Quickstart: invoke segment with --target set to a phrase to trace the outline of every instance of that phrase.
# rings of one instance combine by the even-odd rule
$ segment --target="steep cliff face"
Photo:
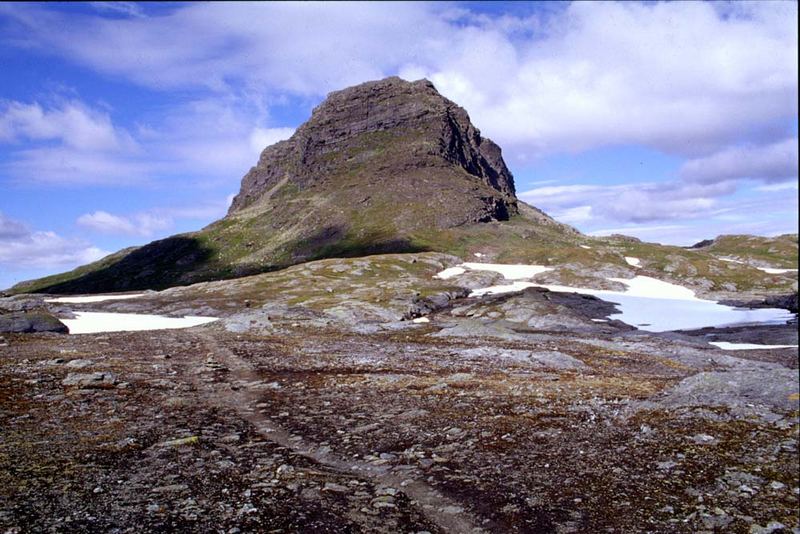
[[[464,109],[440,95],[429,81],[407,82],[396,77],[363,84],[330,94],[291,138],[266,148],[262,153],[258,163],[242,180],[241,188],[228,213],[233,214],[254,205],[268,202],[280,188],[295,188],[300,191],[342,186],[354,175],[365,177],[365,184],[352,190],[354,203],[362,191],[371,190],[370,183],[378,181],[388,195],[399,195],[404,201],[414,203],[427,202],[440,216],[435,218],[436,227],[447,227],[472,222],[506,219],[517,212],[513,177],[503,161],[500,148],[490,140],[482,138]],[[444,180],[463,186],[468,197],[455,203],[460,214],[443,203],[436,202],[438,195],[426,198],[419,194]]]

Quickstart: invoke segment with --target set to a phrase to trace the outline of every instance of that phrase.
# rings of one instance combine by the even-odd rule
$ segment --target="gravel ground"
[[[0,529],[4,532],[551,532],[796,532],[798,527],[798,409],[796,376],[779,362],[797,361],[797,349],[731,355],[680,340],[610,331],[594,338],[561,332],[522,333],[512,338],[432,337],[443,326],[434,314],[429,325],[374,334],[358,334],[349,330],[298,326],[279,333],[233,333],[218,325],[183,330],[67,336],[51,334],[6,334],[0,342]],[[767,380],[784,385],[772,388],[787,399],[752,395],[754,384]],[[708,374],[716,385],[712,395],[689,395]]]

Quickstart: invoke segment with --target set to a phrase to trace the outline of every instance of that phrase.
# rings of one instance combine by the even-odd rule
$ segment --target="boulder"
[[[83,389],[104,389],[113,388],[116,383],[116,379],[112,372],[94,372],[92,373],[71,373],[62,381],[62,385],[69,387],[75,387]]]
[[[5,333],[27,333],[42,332],[69,333],[68,327],[50,313],[42,310],[33,311],[13,312],[0,315],[0,332]]]

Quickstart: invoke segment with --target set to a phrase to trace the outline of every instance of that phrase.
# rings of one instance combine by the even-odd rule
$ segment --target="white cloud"
[[[591,220],[592,216],[592,207],[587,205],[588,206],[578,206],[558,212],[552,214],[553,217],[562,222],[569,224],[573,224],[585,222]]]
[[[29,184],[36,183],[55,185],[125,185],[146,183],[153,176],[154,165],[145,158],[140,159],[130,154],[83,151],[62,146],[48,147],[27,148],[13,152],[8,161],[0,164],[0,168],[9,177],[17,181]]]
[[[0,265],[4,265],[13,269],[26,268],[68,268],[95,261],[107,255],[108,253],[82,240],[65,238],[51,231],[31,231],[21,222],[11,220],[0,214]]]
[[[35,6],[3,10],[27,42],[100,70],[155,88],[205,87],[223,93],[319,95],[354,83],[398,72],[413,79],[426,74],[445,94],[467,108],[481,129],[518,157],[610,145],[636,143],[683,154],[704,155],[733,143],[752,141],[762,144],[784,130],[797,112],[797,5],[790,2],[761,2],[737,5],[687,2],[659,3],[576,2],[530,18],[474,16],[468,10],[423,3],[394,3],[390,13],[383,4],[316,3],[222,4],[188,4],[146,19],[110,19],[94,16],[62,15]],[[81,33],[61,29],[80,23]]]
[[[255,128],[250,135],[250,145],[253,151],[260,153],[264,148],[280,141],[288,139],[294,132],[294,128]]]
[[[659,233],[666,231],[682,230],[690,227],[683,225],[665,225],[649,226],[637,225],[635,226],[627,226],[615,228],[607,228],[596,230],[589,232],[589,235],[596,236],[609,236],[613,234],[631,235],[632,236]]]
[[[122,1],[96,1],[89,4],[98,11],[114,13],[132,17],[143,18],[145,15],[141,7],[134,2]]]
[[[114,150],[131,141],[128,137],[115,129],[108,114],[90,108],[78,101],[65,102],[59,107],[45,109],[37,102],[28,104],[15,101],[0,102],[0,142],[14,142],[24,139],[37,141],[58,139],[68,147],[81,150]]]
[[[135,214],[129,217],[114,215],[104,211],[94,211],[96,212],[81,215],[77,220],[78,225],[99,233],[112,234],[122,234],[149,237],[161,230],[169,228],[172,224],[172,219],[148,213]]]
[[[256,163],[261,152],[266,146],[291,136],[293,128],[263,126],[269,119],[266,113],[260,112],[257,105],[228,97],[221,97],[191,100],[173,108],[166,115],[158,117],[156,122],[139,124],[140,142],[149,158],[148,164],[155,172],[178,176],[182,179],[215,179],[236,183],[247,170]]]
[[[99,185],[141,185],[155,181],[177,180],[196,183],[210,179],[236,182],[256,162],[261,151],[268,145],[291,136],[294,128],[261,126],[266,119],[247,103],[227,98],[208,98],[189,101],[156,118],[153,123],[138,123],[133,135],[114,125],[109,115],[74,99],[60,108],[45,109],[37,103],[5,102],[5,112],[0,112],[0,143],[10,144],[10,156],[0,167],[7,176],[19,182],[76,186]]]
[[[682,177],[688,180],[706,183],[710,183],[735,179],[748,179],[761,180],[769,182],[785,180],[798,177],[798,139],[794,138],[762,146],[738,146],[730,147],[705,157],[689,160],[682,165],[680,173]]]
[[[18,182],[79,185],[96,184],[127,184],[146,181],[151,169],[141,148],[128,132],[114,125],[109,114],[75,99],[46,107],[37,102],[0,101],[0,145],[9,144],[8,158],[0,164],[0,168],[6,176]]]
[[[787,123],[797,114],[797,29],[795,4],[763,2],[726,17],[715,4],[682,2],[649,4],[598,2],[576,2],[548,22],[545,33],[516,46],[513,53],[501,42],[489,42],[483,53],[473,57],[469,32],[460,32],[454,42],[452,55],[429,67],[426,73],[443,92],[466,107],[482,130],[516,152],[544,153],[585,150],[593,147],[636,143],[682,154],[703,154],[746,136],[757,139],[774,135],[774,122]]]
[[[749,233],[763,235],[797,232],[797,196],[785,194],[786,187],[766,186],[754,188],[755,194],[731,196],[737,187],[734,181],[704,184],[676,180],[671,182],[639,184],[632,183],[603,186],[586,184],[533,189],[520,194],[521,198],[552,214],[557,220],[578,225],[580,229],[592,235],[624,234],[664,243],[685,245],[724,233]]]
[[[273,89],[315,95],[384,75],[383,66],[400,64],[410,55],[423,57],[433,47],[446,48],[447,42],[436,42],[446,36],[447,24],[430,14],[430,8],[424,4],[396,3],[388,12],[384,5],[368,3],[242,3],[219,5],[209,3],[187,4],[145,19],[109,19],[97,16],[65,15],[32,6],[24,9],[6,9],[5,14],[17,22],[20,39],[65,55],[102,72],[125,76],[149,87],[164,88],[206,87],[217,90],[243,84],[263,91]],[[80,33],[61,30],[74,24],[82,27]]]
[[[772,192],[781,191],[798,190],[798,184],[797,180],[792,182],[787,182],[767,185],[761,186],[756,187],[755,190],[761,192]]]
[[[663,220],[693,218],[709,214],[718,204],[718,198],[733,193],[736,187],[734,182],[722,182],[714,184],[695,184],[678,181],[659,183],[632,183],[606,186],[583,184],[541,187],[520,193],[520,198],[571,224],[599,220],[644,223]]]
[[[184,206],[168,206],[156,207],[146,211],[125,215],[114,214],[104,210],[99,210],[79,216],[76,221],[76,225],[97,233],[115,235],[125,235],[143,237],[156,237],[173,228],[176,220],[183,219],[208,221],[224,216],[235,194],[231,194],[218,201],[208,202]],[[2,235],[2,220],[0,220],[0,235]]]
[[[537,205],[541,204],[562,205],[571,204],[581,201],[577,199],[590,198],[596,193],[608,192],[617,189],[612,186],[590,185],[584,185],[580,184],[576,185],[550,186],[541,187],[519,193],[518,196],[524,200],[529,201]]]

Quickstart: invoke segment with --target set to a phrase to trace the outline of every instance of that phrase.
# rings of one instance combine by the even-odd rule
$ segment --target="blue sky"
[[[797,231],[798,139],[797,4],[792,2],[556,3],[515,2],[431,3],[93,3],[0,4],[0,286],[69,269],[119,249],[202,227],[223,215],[243,176],[266,145],[289,136],[329,91],[394,74],[408,79],[429,78],[442,93],[466,108],[478,128],[502,146],[521,198],[589,234],[625,233],[653,241],[683,245],[725,233],[777,234]]]

